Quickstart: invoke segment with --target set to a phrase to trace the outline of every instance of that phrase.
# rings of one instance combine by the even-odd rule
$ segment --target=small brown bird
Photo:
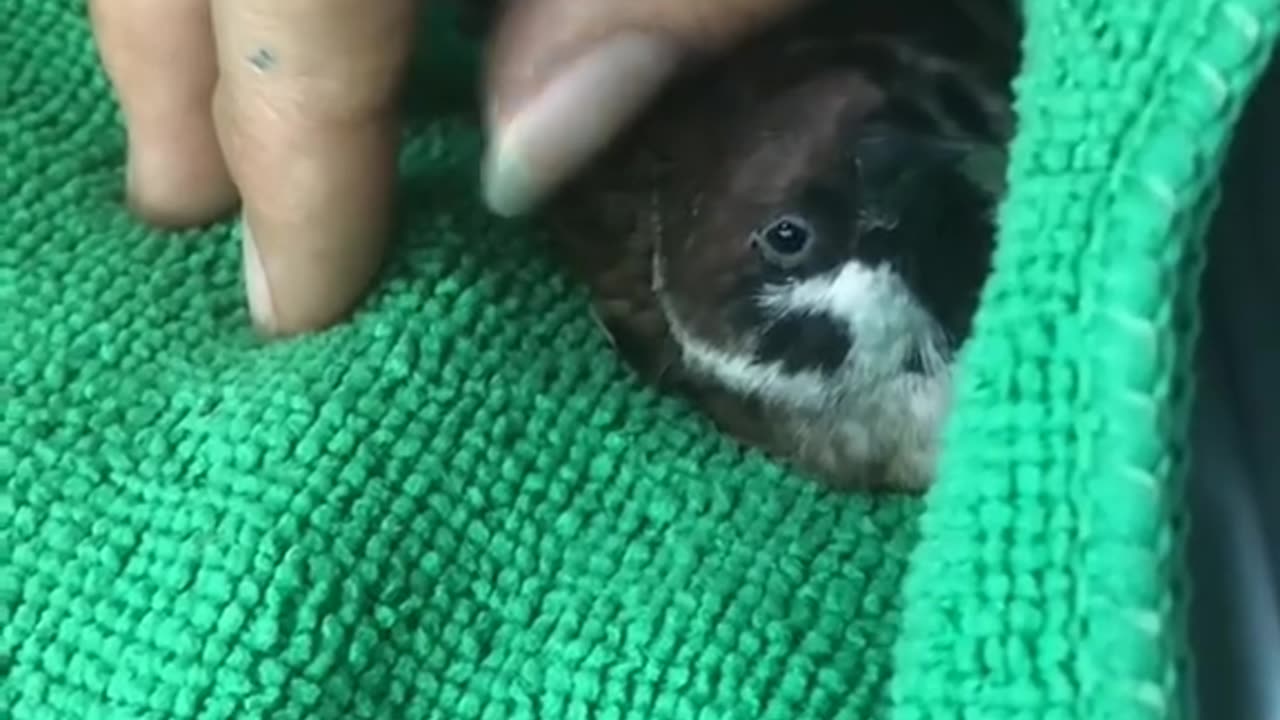
[[[731,434],[840,489],[922,491],[932,480],[942,423],[950,407],[955,353],[968,335],[994,245],[996,209],[1003,193],[1007,143],[1014,128],[1007,80],[1016,66],[1011,43],[973,42],[974,47],[995,51],[992,65],[963,60],[964,52],[934,50],[924,33],[903,32],[914,13],[902,8],[891,19],[881,7],[879,16],[847,12],[836,20],[820,11],[748,44],[733,56],[709,65],[670,91],[632,130],[547,209],[555,251],[590,289],[596,316],[623,359],[650,383],[681,393]],[[942,2],[921,11],[937,26]],[[947,19],[942,38],[967,31]]]

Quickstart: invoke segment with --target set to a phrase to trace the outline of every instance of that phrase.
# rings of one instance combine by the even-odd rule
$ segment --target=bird
[[[1002,23],[970,22],[929,9],[915,12],[905,4],[836,16],[817,9],[706,62],[670,87],[620,138],[554,196],[542,212],[549,250],[586,289],[592,314],[616,355],[643,381],[684,398],[725,432],[836,491],[923,493],[934,483],[944,424],[950,412],[958,355],[969,335],[994,252],[1010,142],[1016,126],[1009,80],[1017,66],[1017,17],[998,15]]]

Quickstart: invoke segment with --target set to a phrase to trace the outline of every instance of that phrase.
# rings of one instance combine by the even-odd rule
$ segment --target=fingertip
[[[215,220],[235,207],[236,192],[219,148],[211,114],[212,95],[217,73],[207,0],[94,0],[89,4],[94,35],[103,68],[118,98],[127,129],[126,203],[133,213],[151,224],[162,226],[190,226]]]
[[[243,207],[241,217],[244,287],[253,324],[265,337],[280,338],[321,331],[347,320],[370,289],[383,262],[391,235],[396,174],[396,135],[392,122],[356,129],[321,132],[293,127],[275,128],[290,135],[290,143],[275,142],[279,136],[230,131],[233,164],[242,187]]]
[[[216,140],[211,122],[184,123],[177,120],[166,127],[137,123],[131,128],[125,180],[126,203],[131,212],[150,224],[162,227],[186,227],[205,224],[220,219],[233,210],[238,202],[238,194]]]
[[[516,106],[504,117],[495,111],[490,113],[492,139],[482,164],[482,195],[490,211],[509,218],[532,211],[596,156],[646,105],[676,71],[683,55],[679,46],[668,37],[642,32],[630,32],[612,37],[586,50],[553,76],[537,93],[520,103],[509,97],[523,88],[501,87],[492,99],[492,106]]]
[[[376,3],[338,1],[214,0],[213,11],[220,73],[213,104],[214,124],[227,165],[242,198],[243,286],[253,326],[266,338],[277,339],[323,331],[349,319],[370,289],[379,272],[391,237],[401,123],[396,105],[412,47],[416,3],[411,0],[386,0]]]
[[[250,317],[256,330],[269,339],[280,339],[326,330],[350,318],[370,289],[385,256],[387,232],[381,217],[371,215],[378,207],[365,206],[351,210],[362,215],[364,222],[308,222],[299,218],[262,217],[257,221],[250,220],[252,213],[245,213],[241,219],[243,282]]]

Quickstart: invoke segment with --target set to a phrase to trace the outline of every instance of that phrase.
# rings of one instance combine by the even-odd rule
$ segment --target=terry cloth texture
[[[584,295],[549,263],[529,226],[492,220],[478,205],[475,172],[481,141],[471,103],[475,57],[447,36],[426,38],[403,156],[403,233],[382,282],[351,322],[313,337],[268,346],[253,337],[241,297],[238,236],[230,222],[196,232],[145,229],[122,208],[124,133],[96,60],[81,1],[0,0],[0,708],[11,718],[642,718],[646,720],[757,718],[1168,718],[1188,717],[1180,488],[1202,230],[1215,205],[1217,171],[1237,116],[1271,50],[1280,16],[1275,0],[1060,1],[1027,3],[1026,65],[1018,82],[1020,120],[997,265],[963,361],[962,384],[938,486],[924,500],[834,497],[725,440],[681,405],[640,388],[610,354],[587,315]]]

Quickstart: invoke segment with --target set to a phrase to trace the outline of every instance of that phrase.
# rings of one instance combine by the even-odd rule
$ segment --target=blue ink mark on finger
[[[248,62],[256,69],[261,72],[266,72],[274,68],[277,62],[277,58],[274,52],[266,48],[260,48],[248,57]]]

